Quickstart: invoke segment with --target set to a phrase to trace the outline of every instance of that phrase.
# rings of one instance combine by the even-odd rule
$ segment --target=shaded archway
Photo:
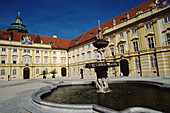
[[[29,68],[24,68],[23,72],[24,76],[24,79],[29,79],[30,76],[30,72]]]
[[[64,78],[66,75],[66,68],[64,67],[62,68],[61,69],[61,74]]]
[[[128,76],[129,74],[129,68],[128,61],[126,60],[121,60],[120,63],[120,70],[123,74],[123,76]]]

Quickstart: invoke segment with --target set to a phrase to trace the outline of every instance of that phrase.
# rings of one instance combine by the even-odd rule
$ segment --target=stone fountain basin
[[[75,81],[71,82],[67,81],[68,82],[63,82],[55,85],[55,86],[52,87],[48,86],[41,88],[40,90],[33,93],[31,99],[32,97],[32,104],[39,109],[43,109],[47,111],[50,111],[50,113],[57,112],[61,112],[66,113],[64,112],[84,113],[100,112],[107,113],[116,113],[120,112],[124,113],[129,112],[135,112],[152,113],[160,113],[160,111],[158,111],[146,108],[140,107],[136,107],[128,108],[122,111],[118,111],[108,108],[94,104],[67,104],[55,103],[43,101],[42,98],[43,97],[52,93],[53,90],[58,88],[59,87],[71,86],[78,85],[88,85],[92,84],[92,81]],[[114,83],[132,83],[152,85],[162,88],[170,88],[168,85],[162,83],[149,81],[114,81]]]

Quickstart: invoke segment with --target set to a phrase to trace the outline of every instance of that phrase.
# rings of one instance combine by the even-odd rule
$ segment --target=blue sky
[[[0,17],[0,30],[7,30],[11,23],[15,23],[15,20],[17,17],[18,12],[21,12],[21,16],[22,22],[27,28],[30,34],[38,34],[44,36],[51,36],[56,35],[60,38],[73,39],[79,36],[85,32],[90,30],[98,26],[97,20],[99,19],[101,20],[101,24],[106,22],[133,8],[147,1],[148,0],[1,0],[0,7],[1,16]]]

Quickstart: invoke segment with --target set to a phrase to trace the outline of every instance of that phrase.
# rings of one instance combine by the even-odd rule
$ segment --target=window
[[[16,69],[13,69],[13,75],[16,75]]]
[[[56,64],[56,58],[53,58],[53,64]]]
[[[91,58],[91,53],[88,53],[88,57],[90,61]]]
[[[30,53],[30,50],[28,50],[24,49],[24,53]]]
[[[95,50],[95,58],[98,58],[97,53]]]
[[[85,55],[83,53],[82,57],[83,55],[83,60],[85,60]]]
[[[61,63],[64,64],[66,64],[66,59],[61,59]]]
[[[120,45],[120,48],[121,54],[124,54],[124,45]]]
[[[133,43],[135,53],[137,51],[139,51],[138,46],[138,42],[136,41],[134,42]]]
[[[79,56],[77,56],[77,61],[79,61]]]
[[[110,38],[110,41],[114,40],[113,39],[112,35]]]
[[[156,59],[155,58],[151,58],[151,67],[154,68],[156,67]]]
[[[49,51],[45,51],[45,54],[49,53],[47,52]]]
[[[61,52],[60,55],[65,55],[66,53],[65,52]],[[74,54],[74,51],[73,52]]]
[[[138,59],[135,60],[136,68],[137,69],[141,68],[140,67],[140,63]]]
[[[124,32],[120,33],[120,38],[123,37],[123,33]]]
[[[39,50],[36,50],[36,53],[39,53]]]
[[[48,69],[45,69],[45,72],[48,73]]]
[[[2,51],[6,51],[6,48],[2,48]]]
[[[166,35],[167,41],[167,45],[170,45],[170,33],[167,33]]]
[[[13,49],[13,52],[17,52],[17,49]]]
[[[152,28],[152,24],[151,23],[147,23],[146,25],[146,29],[148,29]]]
[[[56,53],[56,51],[53,51],[54,56]]]
[[[75,68],[73,68],[73,72],[75,72]]]
[[[88,49],[90,49],[90,43],[88,46]]]
[[[164,19],[164,23],[166,23],[170,22],[170,15],[169,17],[165,17]]]
[[[115,67],[112,67],[112,71],[115,70]]]
[[[13,57],[13,64],[16,64],[17,62],[17,61],[16,57]]]
[[[36,69],[36,74],[39,74],[39,69]]]
[[[5,57],[1,57],[1,64],[5,64]]]
[[[30,64],[30,57],[24,57],[24,62],[22,63],[26,64]]]
[[[84,45],[82,48],[83,52],[84,50]]]
[[[39,64],[39,58],[36,58],[36,64]]]
[[[148,43],[149,49],[155,48],[154,47],[154,42],[153,37],[149,38],[148,39]]]
[[[45,58],[45,64],[48,64],[48,58]]]
[[[110,48],[111,57],[112,56],[114,56],[114,48]]]
[[[1,70],[1,75],[5,75],[5,70]]]
[[[135,28],[132,29],[132,34],[135,34],[137,31],[137,29]]]

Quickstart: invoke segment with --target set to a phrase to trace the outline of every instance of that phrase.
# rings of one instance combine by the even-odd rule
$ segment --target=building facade
[[[105,23],[101,25],[101,26],[105,40],[109,41],[109,44],[105,51],[105,56],[107,60],[113,60],[119,62],[119,66],[115,67],[108,68],[108,75],[120,76],[121,71],[124,76],[170,76],[170,30],[170,13],[169,1],[163,0],[148,0],[148,1]],[[96,48],[94,48],[92,44],[95,40],[97,33],[98,27],[86,32],[80,36],[72,40],[64,39],[55,37],[48,37],[36,35],[28,34],[26,27],[20,28],[21,19],[17,17],[16,22],[20,24],[11,24],[7,31],[0,31],[0,52],[1,62],[0,66],[1,74],[1,79],[6,79],[9,75],[13,78],[33,78],[41,76],[43,70],[50,72],[55,69],[58,73],[57,72],[57,76],[73,76],[80,75],[80,69],[83,69],[84,75],[95,75],[94,69],[85,68],[85,63],[95,62],[98,58],[98,54]],[[47,76],[51,76],[50,74]]]

